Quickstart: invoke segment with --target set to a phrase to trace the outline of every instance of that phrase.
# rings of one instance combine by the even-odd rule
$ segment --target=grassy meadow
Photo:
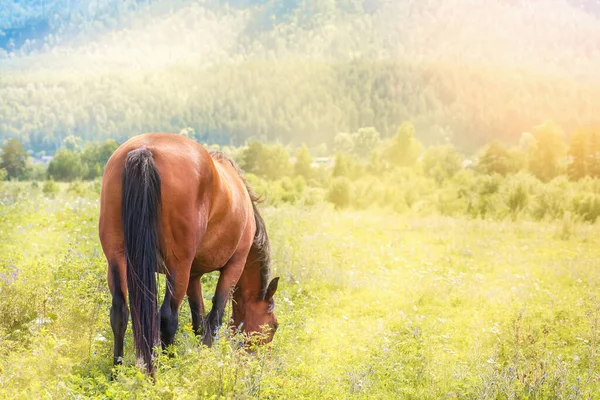
[[[600,323],[599,272],[600,242],[598,225],[565,220],[539,222],[517,219],[490,220],[434,215],[425,217],[382,210],[334,210],[331,204],[262,206],[273,249],[273,276],[280,276],[276,313],[281,325],[271,345],[249,354],[238,348],[236,336],[224,329],[213,349],[204,348],[192,335],[188,303],[182,306],[175,358],[160,357],[156,384],[152,384],[135,366],[130,325],[126,336],[125,363],[112,381],[112,334],[109,321],[110,298],[106,282],[106,266],[97,235],[99,180],[85,183],[57,184],[58,193],[44,192],[43,183],[3,182],[0,220],[0,398],[23,399],[96,398],[100,399],[293,398],[392,398],[425,399],[454,398],[600,398],[600,376],[598,372],[598,327]],[[209,306],[216,279],[215,275],[203,277],[205,303]]]
[[[600,399],[600,264],[600,0],[284,0],[0,0],[0,399]],[[159,354],[156,383],[136,368],[131,326],[126,333],[124,366],[114,369],[107,267],[98,237],[99,197],[104,166],[117,148],[132,136],[148,132],[174,132],[233,158],[256,193],[267,198],[260,207],[272,243],[273,275],[281,277],[275,297],[279,328],[272,343],[247,352],[240,347],[241,335],[223,326],[212,348],[205,348],[193,334],[188,302],[183,303],[172,357]],[[203,277],[205,305],[210,307],[218,273]],[[159,291],[164,294],[165,278],[159,277]]]

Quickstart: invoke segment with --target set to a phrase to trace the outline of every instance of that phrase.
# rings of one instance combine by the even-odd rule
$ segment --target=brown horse
[[[249,333],[258,332],[265,327],[270,328],[263,342],[270,342],[277,328],[273,296],[277,288],[278,277],[269,282],[270,250],[265,224],[255,205],[256,199],[234,163],[221,153],[210,153],[196,142],[181,135],[165,133],[151,133],[137,136],[122,144],[109,159],[103,177],[99,226],[100,239],[108,264],[108,283],[112,298],[110,317],[114,338],[114,364],[122,362],[124,337],[130,310],[137,358],[145,364],[148,372],[154,376],[153,347],[158,345],[159,335],[163,349],[173,343],[178,324],[178,313],[186,292],[191,309],[193,328],[197,336],[204,330],[203,343],[209,347],[222,321],[225,307],[233,289],[233,325]],[[200,279],[201,275],[212,271],[220,272],[211,310],[205,318]],[[157,286],[155,272],[166,273],[166,293],[159,313],[157,309]],[[129,295],[129,310],[125,301]]]

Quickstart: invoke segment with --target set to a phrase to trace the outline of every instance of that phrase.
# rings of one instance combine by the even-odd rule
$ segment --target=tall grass
[[[130,328],[126,337],[125,362],[112,381],[112,336],[109,320],[110,300],[106,283],[106,265],[97,239],[98,193],[92,182],[69,187],[58,183],[56,193],[48,197],[39,185],[6,183],[0,210],[0,398],[137,398],[176,399],[217,398],[415,398],[599,398],[598,345],[600,271],[595,267],[600,253],[598,227],[567,215],[557,221],[506,218],[498,221],[436,214],[428,217],[382,210],[334,210],[331,204],[262,206],[272,242],[274,274],[281,276],[276,312],[281,325],[272,344],[251,354],[239,349],[239,336],[223,328],[213,349],[203,348],[192,333],[188,305],[184,301],[174,358],[160,357],[156,384],[152,384],[135,366]],[[205,302],[209,304],[217,276],[203,277]]]

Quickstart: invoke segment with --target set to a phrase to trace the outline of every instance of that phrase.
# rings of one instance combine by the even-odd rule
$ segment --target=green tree
[[[337,153],[341,152],[349,154],[354,150],[354,141],[352,135],[344,132],[340,132],[335,136],[334,141],[334,149]]]
[[[371,154],[372,150],[376,148],[380,143],[380,134],[375,128],[371,127],[364,128],[360,128],[357,132],[352,135],[353,143],[353,150],[356,155],[361,158],[367,158]]]
[[[362,172],[361,166],[357,159],[353,156],[349,154],[338,153],[336,156],[332,173],[332,177],[346,177],[354,179],[360,176]]]
[[[569,177],[574,180],[579,180],[587,175],[587,159],[589,136],[587,132],[579,128],[571,137],[569,152],[570,162],[568,168]]]
[[[266,152],[263,144],[257,141],[251,141],[243,151],[241,155],[240,166],[245,172],[252,173],[257,175],[261,175],[261,163],[265,156]]]
[[[1,156],[0,169],[5,169],[8,178],[22,179],[26,166],[27,156],[20,141],[16,139],[9,139],[1,148],[2,152]]]
[[[292,171],[292,167],[289,154],[286,149],[279,145],[270,145],[265,147],[266,151],[266,156],[261,165],[261,172],[263,176],[269,179],[279,179],[285,176],[290,176]]]
[[[535,141],[530,153],[529,164],[530,171],[539,179],[543,181],[548,181],[561,174],[561,162],[566,153],[566,146],[563,139],[564,134],[561,128],[556,124],[552,122],[547,122],[534,128],[533,134]]]
[[[119,146],[115,140],[110,139],[101,144],[99,144],[94,142],[86,145],[81,153],[81,161],[87,166],[87,173],[84,179],[93,179],[102,175],[105,165],[112,154]]]
[[[71,181],[77,179],[84,178],[87,174],[87,166],[82,162],[80,154],[65,148],[60,148],[55,154],[48,167],[48,175],[55,180],[60,181]]]
[[[491,144],[487,146],[481,157],[478,159],[477,167],[481,172],[489,174],[497,173],[501,175],[505,175],[513,171],[513,161],[507,148],[503,144],[496,140],[494,140]]]
[[[264,145],[259,142],[253,141],[245,148],[242,154],[240,165],[243,170],[269,179],[278,179],[291,174],[291,165],[288,152],[281,145]]]
[[[64,147],[72,151],[78,151],[82,140],[80,137],[72,135],[68,135],[63,141],[63,147]]]
[[[414,166],[422,150],[422,144],[414,137],[415,133],[414,125],[410,122],[404,122],[398,129],[396,135],[392,138],[391,143],[385,155],[389,163],[395,166],[402,167],[409,167]]]
[[[463,157],[459,154],[451,144],[431,147],[425,151],[422,162],[423,170],[426,175],[432,177],[439,183],[451,178],[461,169]]]
[[[108,139],[100,145],[97,161],[102,167],[103,170],[105,166],[109,159],[119,146],[119,144],[116,140],[112,139]]]
[[[296,160],[294,166],[294,174],[297,176],[303,176],[307,181],[311,178],[313,174],[312,165],[312,159],[308,149],[304,144],[296,153]]]
[[[589,132],[587,145],[586,163],[585,161],[587,175],[596,178],[600,178],[600,131],[594,130]]]

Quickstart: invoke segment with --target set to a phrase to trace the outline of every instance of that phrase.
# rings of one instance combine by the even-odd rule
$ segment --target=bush
[[[341,153],[338,153],[335,159],[335,162],[332,174],[333,177],[347,177],[352,179],[356,179],[363,175],[364,171],[362,166],[358,159],[354,156]]]
[[[506,180],[501,190],[502,198],[508,214],[514,219],[528,207],[530,200],[531,194],[535,192],[540,182],[534,177],[526,173],[519,173]]]
[[[88,188],[87,187],[83,182],[79,181],[74,181],[69,184],[69,185],[67,189],[67,193],[74,194],[81,197],[85,196],[88,192]]]
[[[42,191],[46,197],[54,198],[53,197],[59,192],[59,188],[57,184],[54,181],[52,177],[50,179],[45,182],[43,186]]]
[[[370,176],[366,176],[353,183],[353,196],[351,202],[352,206],[358,209],[367,209],[375,205],[382,206],[388,204],[385,197],[385,185],[380,180]]]
[[[518,182],[511,188],[508,194],[507,200],[507,204],[509,208],[511,215],[515,215],[517,213],[521,211],[527,206],[529,195],[523,183]]]
[[[444,145],[428,148],[423,155],[422,164],[423,171],[426,175],[435,179],[438,183],[442,183],[444,180],[452,178],[461,168],[463,159],[462,155],[458,153],[452,145]]]
[[[473,190],[469,191],[468,187],[462,187],[462,194],[467,200],[467,206],[466,211],[471,217],[475,218],[480,217],[484,219],[489,216],[493,216],[497,214],[501,202],[499,192],[504,178],[498,174],[491,175],[482,175],[478,176],[473,184]]]
[[[468,200],[460,195],[459,190],[454,187],[444,187],[436,193],[436,206],[437,210],[441,215],[452,216],[464,214],[468,208]]]
[[[7,174],[6,170],[1,168],[0,169],[0,189],[2,188],[4,179],[6,178]]]
[[[47,177],[47,170],[43,164],[34,164],[28,162],[27,166],[24,172],[24,178],[27,180],[45,180]]]
[[[345,208],[350,204],[350,180],[345,177],[336,177],[332,182],[328,191],[327,200],[334,204],[336,209]]]
[[[553,220],[562,218],[568,206],[569,190],[569,182],[563,177],[555,179],[548,184],[542,185],[538,188],[533,201],[532,217],[538,220],[546,218]]]
[[[313,206],[320,203],[324,200],[324,190],[320,188],[309,187],[304,192],[302,197],[299,202],[301,204],[307,206]]]
[[[386,182],[387,186],[394,186],[402,190],[404,202],[409,209],[416,203],[422,201],[432,195],[436,189],[436,183],[433,179],[417,173],[412,169],[408,168],[398,168],[390,176],[389,182]]]
[[[584,220],[589,222],[594,223],[600,215],[600,195],[593,193],[578,193],[573,200],[573,204],[574,212],[578,215]]]

